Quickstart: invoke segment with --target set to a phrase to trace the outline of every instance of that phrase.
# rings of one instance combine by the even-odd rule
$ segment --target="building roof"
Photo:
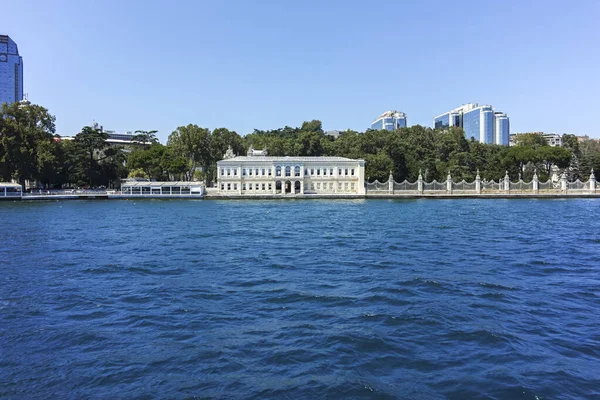
[[[162,187],[191,186],[203,186],[203,182],[187,181],[129,181],[127,182],[123,182],[121,186],[124,187]]]
[[[494,108],[490,105],[483,104],[481,105],[477,103],[468,103],[461,105],[461,106],[451,110],[438,115],[433,118],[434,120],[447,114],[452,114],[467,113],[471,111],[485,107],[489,107]]]
[[[320,157],[312,156],[238,156],[233,158],[218,161],[218,163],[227,162],[253,161],[262,162],[284,162],[289,163],[300,162],[304,162],[308,161],[315,162],[321,161],[326,162],[350,162],[365,161],[361,159],[353,159],[342,157],[336,157],[324,156]]]
[[[376,118],[373,122],[374,123],[383,118],[406,118],[406,114],[403,112],[395,110],[390,110],[385,112]]]
[[[21,185],[17,183],[7,182],[0,182],[0,187],[7,187],[22,188],[22,186]]]

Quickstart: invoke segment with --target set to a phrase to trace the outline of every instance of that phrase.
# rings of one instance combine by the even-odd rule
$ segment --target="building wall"
[[[463,114],[463,129],[465,133],[465,137],[469,140],[472,138],[477,141],[480,141],[481,137],[481,113],[479,109],[476,109]]]
[[[561,135],[552,133],[550,134],[544,134],[542,135],[550,147],[562,147],[562,139]]]
[[[325,158],[321,160],[287,160],[283,158],[276,160],[264,160],[257,157],[256,161],[243,158],[236,158],[219,161],[217,175],[217,188],[219,193],[230,196],[243,195],[267,196],[281,194],[288,188],[290,193],[303,194],[331,194],[360,195],[365,194],[364,179],[364,160],[330,161]]]
[[[495,128],[494,123],[494,113],[491,107],[481,108],[481,116],[482,120],[481,129],[481,133],[482,143],[490,144],[494,143],[494,132]]]
[[[407,118],[405,114],[401,112],[395,111],[387,111],[375,120],[371,125],[371,129],[380,130],[388,130],[392,131],[398,129],[407,127]]]
[[[495,133],[495,139],[494,143],[497,144],[507,146],[510,142],[510,134],[509,119],[505,116],[496,116]]]
[[[383,128],[383,119],[379,119],[371,124],[371,129],[380,130],[384,129]]]
[[[450,125],[451,126],[458,127],[462,127],[462,115],[457,113],[450,113],[450,119],[449,117]]]
[[[5,35],[0,35],[0,103],[6,102],[10,103],[23,100],[23,66],[22,57],[19,56],[16,43],[9,37]]]
[[[445,128],[450,126],[450,113],[447,113],[434,118],[434,128],[437,129]]]

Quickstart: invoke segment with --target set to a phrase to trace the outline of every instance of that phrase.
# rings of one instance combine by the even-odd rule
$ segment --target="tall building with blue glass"
[[[22,58],[19,54],[17,45],[8,35],[0,35],[0,104],[5,102],[10,103],[17,102],[23,100],[23,62]]]
[[[407,118],[405,113],[398,111],[393,110],[385,112],[376,119],[371,125],[371,129],[380,130],[390,130],[392,131],[401,128],[407,127]]]
[[[482,143],[490,144],[509,145],[510,128],[508,116],[504,113],[494,111],[493,107],[489,105],[479,105],[476,103],[469,103],[460,107],[439,115],[435,117],[433,122],[434,128],[461,127],[464,131],[467,139],[473,139]]]

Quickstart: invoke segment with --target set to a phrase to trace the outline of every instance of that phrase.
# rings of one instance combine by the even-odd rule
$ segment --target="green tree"
[[[294,155],[303,156],[321,156],[325,153],[324,148],[322,141],[324,140],[324,134],[313,131],[306,131],[299,134],[297,141],[297,146],[295,146],[296,150]]]
[[[562,146],[567,149],[571,150],[576,157],[581,157],[581,153],[580,149],[579,142],[576,136],[572,134],[563,134],[562,139]]]
[[[303,122],[302,127],[301,125],[300,131],[305,132],[311,132],[316,133],[321,135],[324,133],[322,127],[322,122],[319,120],[314,120],[310,121],[307,121]]]
[[[230,145],[235,155],[244,155],[246,152],[246,143],[244,139],[234,131],[231,131],[225,128],[218,128],[210,133],[210,161],[205,170],[203,177],[210,185],[216,178],[216,162],[222,158]]]
[[[161,181],[168,180],[168,170],[164,163],[164,157],[167,150],[167,147],[159,143],[156,143],[147,148],[138,148],[130,152],[127,158],[127,166],[131,169],[139,169],[143,170],[146,176],[150,179]]]
[[[55,117],[49,113],[46,108],[26,102],[18,102],[13,104],[4,103],[1,108],[0,123],[0,175],[3,181],[15,180],[24,186],[26,180],[36,180],[46,168],[48,162],[51,162],[52,154],[51,144],[55,130]]]
[[[370,181],[377,180],[381,182],[385,182],[388,180],[390,171],[392,171],[394,166],[393,161],[390,157],[384,154],[370,154],[365,156],[365,172],[366,178]]]
[[[570,163],[572,155],[571,151],[567,149],[559,147],[555,147],[545,146],[547,147],[542,147],[537,150],[537,160],[541,170],[543,171],[546,177],[550,175],[552,165],[554,164],[559,168],[564,169],[568,167]]]
[[[210,131],[193,124],[178,127],[169,137],[167,144],[173,151],[176,156],[184,157],[188,163],[188,170],[186,174],[187,181],[193,179],[195,171],[199,168],[205,170],[209,167],[212,160],[211,154],[210,135]]]
[[[163,155],[161,161],[163,168],[166,172],[167,176],[169,180],[182,180],[188,170],[188,162],[184,157],[180,156],[176,156],[171,148],[167,147]]]
[[[128,174],[128,178],[140,178],[147,179],[149,178],[145,171],[141,168],[137,168],[135,169],[131,169]]]
[[[516,141],[517,145],[531,147],[535,148],[544,146],[548,146],[547,142],[541,134],[533,133],[523,133],[525,134],[520,134],[516,136]]]
[[[61,148],[59,142],[43,140],[38,143],[37,160],[37,177],[40,183],[47,187],[60,186],[61,183],[60,178],[60,165],[62,157]]]
[[[139,142],[143,144],[154,144],[158,143],[158,140],[156,136],[157,130],[146,131],[142,130],[136,130],[132,140],[133,141]]]
[[[74,141],[77,147],[74,151],[78,151],[82,154],[78,158],[78,166],[80,173],[83,172],[89,185],[91,186],[99,181],[101,176],[99,164],[100,161],[114,154],[115,150],[109,148],[109,145],[106,141],[109,137],[107,133],[89,126],[86,126],[75,136]],[[81,156],[85,153],[85,157]]]

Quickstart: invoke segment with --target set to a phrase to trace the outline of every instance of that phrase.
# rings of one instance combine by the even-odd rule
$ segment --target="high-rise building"
[[[398,111],[392,110],[385,112],[376,119],[371,125],[371,129],[380,130],[395,130],[400,128],[407,127],[407,118],[405,113]]]
[[[17,102],[23,100],[23,61],[21,56],[19,56],[17,45],[8,35],[0,35],[0,104],[5,102],[10,103]]]
[[[499,112],[495,112],[494,116],[495,120],[495,134],[494,143],[504,145],[508,145],[510,140],[510,126],[509,119],[505,113]]]
[[[504,113],[494,111],[493,107],[489,105],[479,105],[476,103],[469,103],[435,117],[433,123],[435,128],[443,128],[455,126],[463,128],[467,139],[473,139],[482,143],[505,145],[509,145],[510,130],[509,117]]]

